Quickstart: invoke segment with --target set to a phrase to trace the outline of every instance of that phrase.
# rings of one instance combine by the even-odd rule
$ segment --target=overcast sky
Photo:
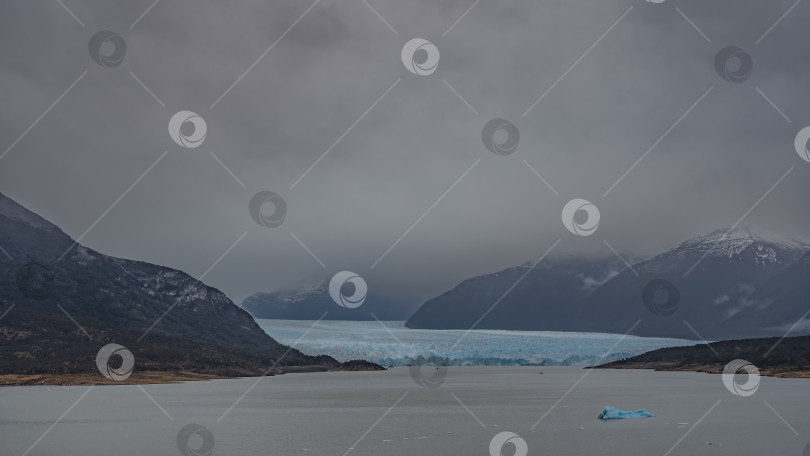
[[[627,256],[649,256],[691,237],[734,224],[776,183],[780,182],[743,221],[742,225],[803,238],[809,222],[810,164],[801,160],[793,145],[797,131],[810,124],[809,4],[800,3],[768,32],[796,2],[792,0],[667,1],[658,5],[642,0],[479,1],[465,16],[473,1],[324,0],[203,2],[187,0],[161,0],[136,22],[154,0],[86,1],[42,2],[5,1],[0,16],[0,149],[0,190],[55,223],[76,239],[81,236],[165,151],[169,152],[84,236],[82,243],[103,253],[176,267],[199,277],[247,231],[246,235],[204,278],[238,302],[250,294],[328,278],[342,269],[359,273],[371,287],[402,295],[412,307],[468,277],[519,264],[542,254],[559,239],[554,254],[612,255],[604,241]],[[560,217],[564,204],[577,197],[593,202],[601,212],[601,225],[590,238],[567,232]],[[191,110],[206,120],[207,136],[198,148],[184,148],[172,141],[167,126],[173,113]],[[438,68],[430,75],[411,74],[401,62],[401,49],[412,37],[431,41],[441,53]],[[268,228],[256,224],[248,212],[249,200],[259,191],[272,191],[285,199],[289,212],[280,227]],[[495,155],[485,148],[480,135],[485,124],[496,117],[511,121],[520,132],[520,143],[512,155]],[[119,34],[127,45],[123,64],[106,69],[89,58],[88,41],[101,29]],[[752,75],[742,83],[726,82],[714,68],[715,54],[730,45],[742,47],[753,59]],[[27,128],[64,92],[64,97],[22,137]],[[525,163],[529,163],[555,190],[543,183]],[[648,154],[614,187],[617,181],[649,150]]]

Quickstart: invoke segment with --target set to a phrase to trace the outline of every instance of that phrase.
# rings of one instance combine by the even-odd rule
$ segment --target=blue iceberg
[[[647,412],[643,409],[635,411],[623,411],[610,406],[606,406],[599,415],[598,418],[602,420],[621,419],[641,418],[652,417],[656,416]]]

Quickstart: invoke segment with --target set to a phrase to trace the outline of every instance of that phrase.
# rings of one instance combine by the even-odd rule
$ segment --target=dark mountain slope
[[[781,334],[792,328],[794,334],[801,332],[807,333],[810,328],[806,323],[800,324],[793,328],[793,325],[810,312],[810,252],[795,264],[785,269],[752,292],[748,289],[731,298],[737,303],[737,307],[732,309],[733,315],[730,320],[741,326],[750,327],[755,327],[765,324]],[[747,312],[742,311],[751,309]]]
[[[810,335],[801,337],[788,337],[779,342],[779,338],[767,338],[723,341],[712,343],[710,348],[705,344],[683,347],[675,347],[659,349],[633,357],[597,366],[600,368],[651,369],[666,371],[695,371],[711,373],[721,373],[726,364],[736,359],[743,359],[755,365],[762,375],[785,377],[810,377]]]
[[[700,339],[691,329],[710,340],[746,337],[761,337],[784,334],[785,325],[797,321],[810,307],[805,297],[810,295],[810,245],[776,236],[765,235],[746,229],[717,231],[691,239],[651,259],[635,264],[631,270],[618,260],[559,259],[542,261],[476,327],[493,329],[582,331],[624,333],[632,329],[633,335]],[[496,273],[468,279],[449,292],[427,301],[405,325],[412,328],[469,329],[522,275],[530,264]],[[653,282],[668,281],[678,295],[669,309],[664,309],[667,295],[664,291],[651,292],[647,304],[643,299],[644,290]]]
[[[0,194],[0,246],[6,253],[0,253],[0,312],[9,311],[0,321],[0,373],[77,373],[95,371],[95,355],[101,347],[112,342],[123,345],[133,353],[136,370],[184,370],[232,375],[258,375],[276,363],[279,370],[295,366],[307,366],[320,369],[340,368],[341,364],[329,357],[310,357],[292,349],[282,358],[289,349],[269,337],[247,313],[234,304],[221,292],[200,282],[180,271],[146,263],[109,257],[79,245],[57,227]]]
[[[810,246],[799,242],[762,234],[745,229],[736,229],[727,234],[727,230],[720,230],[689,240],[662,254],[633,266],[638,275],[628,270],[610,280],[583,301],[576,321],[581,322],[581,330],[623,333],[629,330],[635,322],[641,320],[632,333],[636,335],[689,338],[694,339],[698,337],[687,324],[691,326],[703,337],[710,340],[781,335],[779,331],[768,329],[773,325],[769,316],[756,307],[745,305],[745,301],[761,286],[793,265],[810,250]],[[655,279],[665,279],[679,290],[680,298],[673,312],[652,312],[644,304],[641,296],[645,286]],[[657,296],[662,301],[666,299],[666,293]],[[746,322],[741,320],[742,315],[751,318]]]
[[[428,301],[407,321],[406,326],[410,328],[439,329],[469,329],[491,308],[491,312],[486,315],[475,328],[482,329],[545,330],[570,330],[571,317],[576,311],[575,305],[601,284],[609,279],[624,267],[620,260],[611,258],[596,261],[583,259],[568,258],[564,259],[547,259],[532,267],[532,263],[494,273],[468,279],[449,291]],[[492,306],[505,295],[496,308]],[[525,278],[517,283],[525,273]]]

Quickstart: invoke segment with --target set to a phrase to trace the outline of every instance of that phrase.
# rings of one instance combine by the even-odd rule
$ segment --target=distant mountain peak
[[[311,280],[288,285],[274,292],[280,295],[287,296],[297,296],[304,295],[316,292],[320,292],[328,289],[329,279],[324,279],[322,280]]]
[[[398,320],[404,318],[396,306],[390,305],[390,295],[373,288],[369,288],[367,298],[361,308],[354,309],[343,307],[332,299],[329,289],[331,278],[327,278],[321,281],[312,281],[302,282],[298,285],[293,285],[271,292],[259,292],[245,298],[242,302],[242,308],[248,312],[256,318],[267,319],[315,320],[322,318],[328,320],[372,320],[375,316],[384,320]]]
[[[772,336],[775,328],[786,323],[792,325],[798,316],[806,313],[807,280],[810,262],[810,244],[751,228],[722,229],[689,239],[653,258],[634,264],[629,270],[619,259],[614,258],[612,263],[598,262],[592,257],[548,257],[529,274],[524,270],[535,265],[532,261],[500,272],[467,279],[451,290],[428,300],[405,324],[410,328],[437,329],[498,329],[552,331],[577,331],[623,333],[632,325],[634,335],[666,337],[694,338],[693,328],[681,322],[688,321],[696,326],[699,333],[715,339],[759,334]],[[666,290],[667,305],[672,297],[677,317],[669,318],[648,293],[651,284],[655,290]]]
[[[810,244],[777,234],[745,227],[737,227],[716,230],[707,234],[688,239],[677,246],[659,255],[654,259],[677,258],[685,259],[696,254],[717,258],[736,258],[744,255],[760,263],[793,263],[810,250]]]
[[[694,239],[738,240],[749,240],[754,242],[758,242],[780,244],[791,244],[807,246],[809,245],[791,238],[767,231],[753,229],[748,227],[736,227],[734,228],[724,228],[713,231],[703,236],[700,236]]]

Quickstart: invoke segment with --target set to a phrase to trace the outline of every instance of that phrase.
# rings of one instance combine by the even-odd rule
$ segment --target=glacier
[[[342,362],[360,358],[384,366],[407,366],[417,359],[427,359],[434,363],[453,366],[546,366],[559,365],[578,366],[609,362],[666,347],[694,345],[695,341],[678,339],[626,336],[615,334],[535,331],[477,330],[423,330],[406,328],[403,321],[278,320],[256,319],[266,333],[278,341],[309,355],[329,355]]]

